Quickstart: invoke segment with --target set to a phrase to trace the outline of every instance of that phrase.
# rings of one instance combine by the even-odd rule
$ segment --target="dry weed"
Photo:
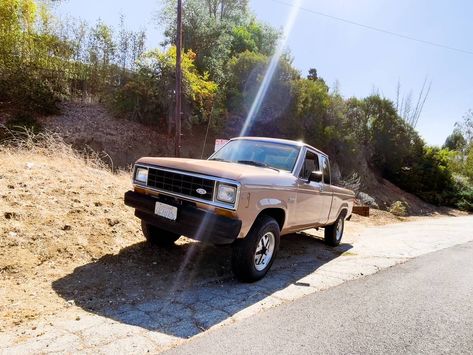
[[[50,288],[46,286],[53,280],[70,272],[76,267],[95,260],[107,254],[115,254],[125,247],[143,240],[138,222],[130,209],[123,205],[123,195],[131,186],[129,174],[125,172],[112,173],[111,169],[97,154],[90,152],[78,152],[56,135],[49,133],[34,134],[26,131],[16,135],[0,146],[0,278],[1,282],[0,293],[4,301],[0,306],[0,320],[17,322],[27,317],[25,312],[33,303],[38,310],[43,303],[45,309],[49,308]]]

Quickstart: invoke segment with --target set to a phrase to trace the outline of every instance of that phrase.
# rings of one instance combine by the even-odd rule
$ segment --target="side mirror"
[[[319,183],[322,182],[323,178],[323,172],[321,171],[312,171],[309,176],[308,182],[315,182]]]

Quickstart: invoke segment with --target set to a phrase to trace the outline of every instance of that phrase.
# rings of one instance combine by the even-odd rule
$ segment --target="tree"
[[[242,126],[241,120],[246,118],[254,101],[259,100],[259,108],[254,117],[250,130],[252,134],[279,135],[281,130],[284,130],[285,124],[284,122],[291,105],[292,96],[292,81],[297,79],[301,76],[291,65],[285,57],[281,58],[274,73],[270,84],[262,97],[257,97],[257,93],[263,80],[265,73],[270,61],[269,57],[262,54],[247,51],[236,56],[231,59],[228,66],[228,77],[226,87],[226,106],[229,112],[238,122],[237,132],[231,134],[238,134]]]
[[[206,0],[206,4],[208,9],[209,16],[217,20],[223,21],[226,19],[236,19],[242,16],[242,11],[246,12],[248,7],[248,0]]]
[[[444,148],[452,150],[461,152],[465,148],[467,143],[460,129],[456,128],[455,128],[453,132],[447,137],[443,147]]]
[[[311,142],[316,142],[320,148],[325,149],[328,143],[332,138],[332,127],[327,120],[327,111],[330,104],[330,100],[325,85],[318,81],[314,81],[306,79],[299,78],[292,81],[292,94],[293,98],[291,108],[284,123],[285,128],[292,136],[301,138]]]
[[[67,93],[67,77],[64,73],[65,68],[69,67],[69,60],[73,53],[68,43],[51,31],[50,16],[46,3],[29,0],[0,0],[0,99],[18,107],[22,110],[43,113],[52,113],[57,111],[56,103]]]
[[[318,76],[317,70],[314,68],[310,68],[308,72],[307,79],[309,80],[322,82],[321,83],[326,86],[326,90],[328,93],[329,89],[328,86],[326,84],[324,79]],[[337,96],[339,92],[335,92],[334,95]]]
[[[431,87],[431,81],[427,86],[427,77],[424,81],[420,91],[419,92],[414,106],[413,92],[411,91],[406,95],[401,98],[401,85],[399,80],[398,82],[396,92],[396,101],[395,105],[398,115],[404,119],[408,124],[414,128],[416,127],[423,110],[426,101],[429,95]]]
[[[468,145],[469,144],[473,142],[473,110],[469,109],[467,112],[463,117],[463,122],[458,122],[455,124],[455,128],[457,128],[461,133],[465,139]]]
[[[141,121],[155,123],[171,129],[170,122],[162,119],[171,116],[173,106],[175,82],[175,71],[176,47],[172,46],[166,51],[154,50],[145,53],[137,64],[137,72],[132,75],[123,86],[118,86],[113,97],[113,106],[119,114],[128,114],[133,118]],[[189,50],[182,56],[183,84],[183,91],[186,102],[183,108],[186,119],[199,122],[206,121],[210,114],[217,89],[217,85],[209,79],[207,75],[199,74],[194,64],[195,54]]]
[[[262,53],[267,55],[274,50],[278,35],[272,28],[258,23],[249,11],[247,0],[188,0],[184,2],[183,33],[183,40],[184,48],[192,50],[196,55],[195,65],[200,72],[208,72],[211,79],[221,84],[225,83],[226,78],[225,67],[231,57],[248,50]],[[174,44],[176,36],[176,5],[174,0],[166,0],[160,16],[160,21],[165,27],[165,44]]]
[[[315,81],[318,80],[318,76],[317,71],[315,68],[310,68],[308,72],[308,74],[307,79]]]
[[[244,25],[236,26],[233,30],[231,35],[232,37],[231,50],[230,57],[246,51],[260,53],[267,56],[271,55],[274,51],[279,34],[275,30],[268,26],[257,22],[254,18]]]

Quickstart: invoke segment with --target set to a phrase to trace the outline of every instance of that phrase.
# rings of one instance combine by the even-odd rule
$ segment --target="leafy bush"
[[[10,119],[6,123],[6,127],[12,130],[16,130],[21,129],[23,132],[25,129],[29,131],[33,134],[38,134],[42,129],[41,125],[31,114],[25,113],[20,113]]]
[[[456,206],[461,210],[472,212],[473,212],[473,187],[469,186],[464,186],[459,192],[457,196],[457,199]]]
[[[116,113],[127,115],[144,122],[150,122],[158,124],[163,123],[160,118],[173,116],[174,102],[176,47],[172,46],[164,52],[158,50],[147,52],[137,64],[137,71],[129,75],[125,84],[121,83],[115,90],[110,101],[112,108]],[[206,121],[210,113],[217,90],[217,85],[209,79],[207,74],[202,75],[198,73],[194,65],[195,54],[189,50],[182,56],[183,84],[183,94],[184,98],[183,109],[187,117],[193,117],[201,121]]]
[[[14,107],[20,107],[24,111],[48,114],[57,112],[57,104],[64,93],[64,86],[66,82],[65,67],[70,55],[66,42],[50,31],[48,25],[50,18],[46,3],[30,0],[0,0],[0,99]]]
[[[390,206],[389,211],[389,212],[397,216],[406,216],[408,213],[408,205],[406,202],[400,201],[396,201]]]
[[[413,193],[425,200],[436,205],[447,205],[452,204],[453,178],[452,172],[449,168],[449,158],[448,151],[433,147],[423,147],[419,154],[415,155],[409,156],[404,160],[404,165],[397,172],[393,172],[391,176],[392,180],[402,188],[409,192]]]
[[[3,100],[8,102],[15,107],[21,107],[22,110],[33,113],[44,114],[54,114],[59,112],[58,105],[65,93],[64,87],[44,76],[42,72],[37,70],[26,67],[22,67],[12,75],[0,77],[0,89],[2,93]]]
[[[0,143],[10,140],[15,139],[22,135],[26,133],[33,135],[36,135],[42,131],[42,127],[40,123],[30,114],[26,113],[20,113],[15,116],[9,119],[4,126],[0,125]]]
[[[452,205],[453,205],[461,210],[473,212],[473,185],[471,185],[466,177],[460,175],[456,175],[454,179],[454,183],[452,189],[452,197],[451,195]]]

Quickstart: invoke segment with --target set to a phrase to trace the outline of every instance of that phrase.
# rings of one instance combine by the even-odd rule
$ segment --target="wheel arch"
[[[349,207],[348,203],[345,202],[341,204],[336,214],[335,215],[335,220],[339,218],[342,214],[345,219],[348,216],[349,212]]]
[[[343,205],[345,206],[342,206],[338,214],[337,218],[343,216],[343,218],[347,217],[348,213],[348,205]]]
[[[272,217],[278,224],[281,231],[283,229],[286,218],[286,211],[282,208],[266,208],[259,212],[258,216],[256,217],[255,221],[261,216],[265,215],[266,216]],[[254,221],[253,224],[255,223]]]

